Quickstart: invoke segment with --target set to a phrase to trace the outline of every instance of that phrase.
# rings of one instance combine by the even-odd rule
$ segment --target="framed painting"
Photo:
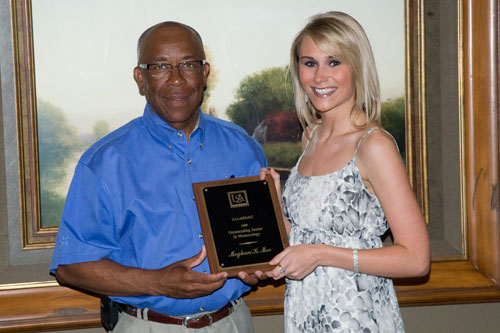
[[[135,47],[137,36],[152,23],[164,19],[162,15],[131,14],[136,5],[135,1],[121,1],[119,6],[100,2],[51,0],[31,2],[17,2],[19,22],[26,25],[16,30],[18,40],[23,39],[26,52],[18,53],[19,71],[29,75],[18,75],[27,97],[21,97],[20,134],[22,138],[24,206],[27,213],[24,218],[24,248],[51,247],[53,243],[73,169],[81,153],[91,144],[112,130],[141,114],[145,101],[138,93],[129,71],[135,66]],[[204,112],[233,122],[241,126],[262,145],[270,165],[278,169],[285,176],[300,154],[301,130],[295,114],[293,94],[287,71],[289,48],[295,34],[305,22],[308,16],[331,9],[333,4],[329,1],[319,1],[313,6],[305,6],[299,2],[278,1],[265,13],[260,12],[259,3],[249,6],[220,4],[215,9],[201,1],[193,4],[200,9],[185,14],[181,5],[170,2],[151,0],[147,4],[162,13],[169,9],[169,19],[185,22],[202,32],[208,61],[211,65],[211,72],[202,108]],[[404,79],[405,75],[403,3],[386,1],[373,7],[383,16],[396,18],[389,24],[376,27],[385,36],[389,36],[390,48],[374,47],[381,75],[383,106],[392,110],[385,113],[390,131],[395,134],[404,155],[405,151],[404,110]],[[360,8],[367,5],[362,1],[355,1],[348,4],[338,1],[335,5],[336,9],[356,13],[376,45],[382,45],[381,33],[374,33],[377,23]],[[97,12],[109,14],[96,17],[94,28],[89,29],[83,14],[79,19],[66,14],[73,11],[93,15]],[[244,10],[255,12],[253,22],[240,22]],[[292,6],[295,10],[288,14],[276,15],[283,6]],[[253,49],[262,43],[266,44],[266,53],[255,53]],[[216,26],[210,18],[213,14],[223,17]],[[281,20],[284,29],[273,29],[276,20]],[[264,40],[259,38],[270,30],[275,31]],[[60,66],[65,70],[54,70],[54,65]],[[227,14],[219,13],[222,7]],[[229,25],[235,29],[223,29]],[[68,29],[57,29],[65,25]]]

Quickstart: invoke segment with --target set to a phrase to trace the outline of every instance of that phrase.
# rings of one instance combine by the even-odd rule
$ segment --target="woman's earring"
[[[305,103],[308,103],[309,101],[308,95],[304,95],[304,99]]]

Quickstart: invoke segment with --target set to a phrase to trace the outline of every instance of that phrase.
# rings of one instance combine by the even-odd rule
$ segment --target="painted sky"
[[[400,0],[319,0],[312,2],[300,0],[261,0],[247,1],[223,0],[201,1],[195,0],[188,2],[163,0],[32,0],[37,96],[62,108],[66,113],[71,124],[77,127],[80,133],[90,132],[95,120],[105,120],[115,128],[142,114],[145,101],[139,94],[131,72],[136,64],[136,42],[140,34],[148,27],[162,21],[173,20],[190,25],[200,33],[211,58],[212,72],[216,73],[217,79],[209,102],[224,119],[224,110],[233,100],[234,91],[245,76],[269,67],[283,66],[288,63],[289,50],[296,33],[306,24],[309,17],[315,14],[331,10],[343,11],[353,16],[363,25],[372,44],[379,74],[383,99],[398,97],[404,94],[404,2]]]

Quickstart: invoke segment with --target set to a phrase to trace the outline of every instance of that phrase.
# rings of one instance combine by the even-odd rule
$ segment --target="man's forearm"
[[[158,269],[142,269],[124,266],[108,259],[102,259],[98,261],[86,262],[68,265],[60,265],[56,271],[56,277],[59,283],[74,286],[88,291],[110,296],[137,296],[148,295],[157,296],[161,295],[173,298],[180,298],[185,299],[201,297],[212,293],[223,286],[227,277],[227,273],[207,274],[192,270],[206,259],[206,250],[204,246],[199,253],[191,257]]]
[[[56,272],[56,277],[59,283],[63,285],[69,285],[100,294],[112,296],[138,296],[153,293],[148,289],[152,284],[153,275],[155,274],[153,270],[147,270],[129,267],[124,266],[108,259],[102,259],[97,261],[86,262],[59,266]]]

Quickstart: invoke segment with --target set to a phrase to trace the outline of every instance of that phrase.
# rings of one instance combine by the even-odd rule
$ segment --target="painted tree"
[[[66,178],[68,164],[75,153],[81,150],[82,144],[76,134],[77,130],[68,123],[66,116],[60,108],[49,103],[39,99],[37,102],[37,113],[39,160],[39,165],[41,201],[41,214],[43,226],[53,226],[58,225],[61,216],[65,198],[58,190],[62,181]]]
[[[401,154],[404,160],[405,158],[406,147],[405,142],[405,136],[406,132],[405,127],[405,98],[406,97],[402,96],[394,99],[389,99],[382,103],[382,117],[381,121],[382,125],[386,130],[392,134],[396,141],[400,150]]]
[[[110,127],[107,121],[103,120],[99,120],[94,123],[92,131],[93,131],[94,139],[96,141],[100,140],[102,138],[107,135],[110,131]]]
[[[241,126],[252,136],[255,129],[266,117],[269,112],[279,110],[284,110],[287,112],[294,113],[294,104],[292,88],[290,78],[286,67],[272,67],[250,75],[246,76],[241,82],[235,93],[235,101],[227,108],[226,112],[231,121]]]

